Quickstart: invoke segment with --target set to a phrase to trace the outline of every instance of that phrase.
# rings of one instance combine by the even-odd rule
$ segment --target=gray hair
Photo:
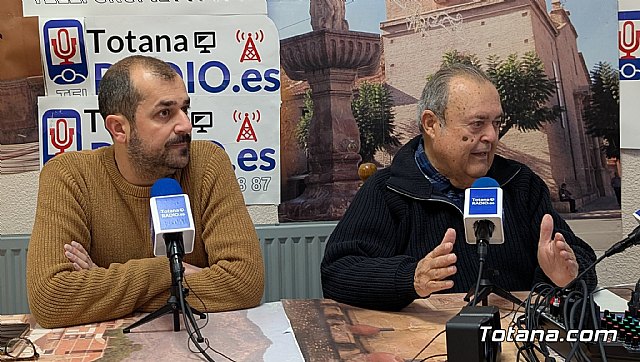
[[[421,119],[422,115],[425,110],[431,110],[438,118],[441,126],[445,127],[445,119],[444,114],[448,103],[449,93],[449,86],[453,78],[458,77],[465,77],[487,82],[492,83],[492,80],[478,67],[461,63],[454,63],[443,67],[433,74],[426,84],[422,92],[421,98],[418,102],[417,113],[417,121],[421,134],[424,131],[422,126]]]

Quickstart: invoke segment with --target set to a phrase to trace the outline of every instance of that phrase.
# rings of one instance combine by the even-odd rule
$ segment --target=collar
[[[429,181],[432,184],[433,190],[447,197],[448,199],[462,210],[464,198],[464,190],[454,187],[448,178],[435,169],[429,160],[424,150],[422,139],[421,138],[415,153],[415,159],[419,169]]]
[[[430,199],[434,191],[434,187],[425,176],[416,163],[415,156],[417,150],[422,140],[422,135],[415,137],[405,144],[395,155],[390,168],[390,176],[387,182],[387,187],[417,199]],[[493,178],[503,187],[514,177],[519,173],[523,165],[516,161],[506,159],[498,155],[495,155],[493,162],[486,176]]]
[[[420,141],[416,150],[415,155],[415,159],[418,166],[428,180],[434,185],[434,189],[441,191],[452,187],[449,179],[436,170],[429,160],[425,152],[422,141]]]

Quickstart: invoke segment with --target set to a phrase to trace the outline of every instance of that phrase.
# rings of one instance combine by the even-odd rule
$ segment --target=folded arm
[[[168,270],[167,258],[149,258],[97,266],[89,270],[75,270],[73,265],[65,255],[64,245],[76,240],[87,250],[91,250],[92,238],[90,224],[89,202],[85,197],[90,192],[77,176],[64,165],[54,159],[48,163],[41,172],[36,217],[28,251],[27,266],[27,287],[31,312],[42,326],[48,328],[89,323],[121,317],[134,311],[157,295],[168,289],[171,283],[169,273],[158,273],[158,270]]]

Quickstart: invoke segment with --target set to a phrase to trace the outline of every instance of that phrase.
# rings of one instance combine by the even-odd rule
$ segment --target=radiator
[[[335,227],[336,222],[307,222],[303,223],[288,223],[277,225],[260,225],[256,226],[265,263],[265,291],[262,302],[269,302],[284,299],[299,299],[322,298],[322,291],[320,277],[320,265],[328,237]],[[18,314],[29,313],[26,289],[26,254],[30,235],[20,235],[4,236],[0,235],[0,314]]]
[[[320,266],[328,237],[335,227],[335,222],[307,222],[303,223],[288,223],[275,226],[256,226],[265,262],[265,293],[262,301],[268,302],[283,299],[299,299],[322,298],[322,290],[320,276]]]
[[[27,296],[26,291],[26,258],[29,235],[4,236],[0,235],[0,314],[18,314],[29,313]]]

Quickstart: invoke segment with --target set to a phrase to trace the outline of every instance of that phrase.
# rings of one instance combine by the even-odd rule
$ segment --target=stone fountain
[[[349,31],[347,22],[344,17],[345,0],[311,0],[310,12],[313,31],[281,41],[281,63],[288,77],[294,80],[307,81],[312,89],[312,97],[314,104],[313,117],[310,123],[308,143],[309,165],[309,175],[305,180],[305,190],[301,196],[280,205],[279,213],[282,219],[293,220],[337,220],[341,218],[356,193],[360,183],[358,171],[360,141],[358,128],[351,110],[352,93],[356,78],[375,74],[380,62],[381,42],[378,34]]]

